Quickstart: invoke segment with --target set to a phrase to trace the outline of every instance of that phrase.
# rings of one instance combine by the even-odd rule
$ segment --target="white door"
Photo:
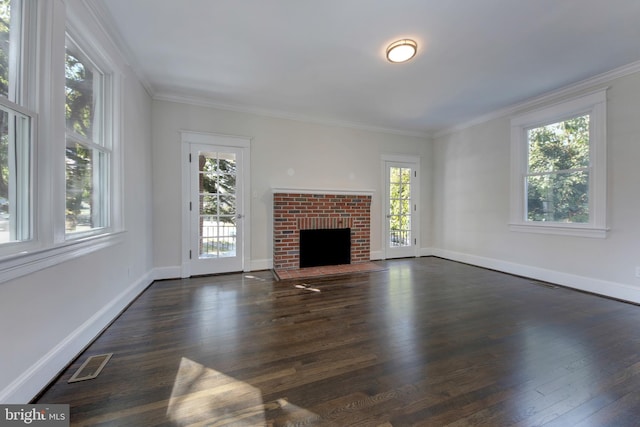
[[[190,183],[189,218],[189,275],[198,275],[239,271],[243,270],[244,251],[243,238],[244,229],[243,160],[243,148],[196,144],[189,144],[190,148],[189,178]]]
[[[417,190],[417,163],[409,162],[385,161],[386,189],[385,206],[385,258],[413,257],[418,255],[417,248],[417,202],[416,198]]]

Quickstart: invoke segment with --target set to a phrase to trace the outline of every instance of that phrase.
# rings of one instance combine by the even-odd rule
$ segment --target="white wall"
[[[153,101],[154,177],[154,261],[157,268],[169,268],[165,274],[178,274],[181,261],[181,213],[180,208],[181,186],[180,130],[207,132],[251,137],[251,228],[252,232],[251,255],[253,269],[272,268],[272,187],[347,190],[375,190],[372,205],[372,251],[379,253],[382,249],[381,228],[381,154],[407,154],[420,156],[426,170],[430,161],[430,143],[422,138],[330,126],[221,110],[166,101]],[[421,185],[423,203],[429,201],[431,184],[428,173],[423,173]],[[423,215],[422,246],[430,245],[429,225],[430,215]]]
[[[151,140],[151,99],[130,69],[123,63],[118,65],[125,71],[123,94],[124,115],[122,148],[124,162],[123,167],[124,191],[123,204],[125,231],[120,237],[118,244],[10,281],[0,284],[0,403],[24,403],[29,401],[73,359],[133,298],[151,282],[152,267]],[[82,2],[66,0],[67,7],[82,7]],[[88,22],[92,17],[84,10],[77,10]],[[57,11],[62,11],[62,2],[56,2]]]
[[[436,138],[434,142],[434,245],[437,255],[540,279],[633,301],[640,302],[640,279],[635,277],[635,267],[640,265],[640,199],[638,191],[640,187],[640,169],[637,164],[640,155],[640,72],[611,80],[608,92],[608,223],[610,230],[606,239],[569,237],[511,232],[508,227],[509,217],[510,117],[498,118]]]

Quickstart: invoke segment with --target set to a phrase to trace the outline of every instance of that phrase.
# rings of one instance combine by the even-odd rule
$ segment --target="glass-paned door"
[[[386,243],[385,258],[394,258],[416,256],[416,242],[414,234],[414,223],[417,207],[414,198],[414,180],[416,176],[416,171],[414,165],[410,163],[386,162],[386,220],[385,235]]]
[[[190,204],[191,216],[191,275],[216,273],[242,270],[242,234],[243,230],[241,170],[242,160],[241,150],[230,147],[200,146],[193,145],[191,152],[192,186],[192,200]]]

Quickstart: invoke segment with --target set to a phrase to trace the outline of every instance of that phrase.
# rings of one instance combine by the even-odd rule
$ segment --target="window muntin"
[[[585,114],[565,120],[527,130],[528,152],[527,170],[525,181],[527,198],[526,213],[526,221],[534,221],[568,223],[589,223],[589,180],[590,170],[589,115]]]
[[[68,238],[94,232],[108,227],[110,222],[109,207],[109,177],[111,153],[108,137],[104,129],[109,118],[106,114],[106,89],[108,78],[78,47],[71,38],[67,36],[65,63],[65,89],[66,99],[65,108],[66,130],[66,199],[65,228]]]

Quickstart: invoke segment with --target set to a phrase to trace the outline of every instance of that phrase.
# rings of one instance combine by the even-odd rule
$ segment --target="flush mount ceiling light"
[[[396,41],[388,46],[386,52],[386,56],[389,61],[394,63],[398,63],[405,62],[414,57],[417,51],[417,44],[415,41],[408,39],[404,39]]]

